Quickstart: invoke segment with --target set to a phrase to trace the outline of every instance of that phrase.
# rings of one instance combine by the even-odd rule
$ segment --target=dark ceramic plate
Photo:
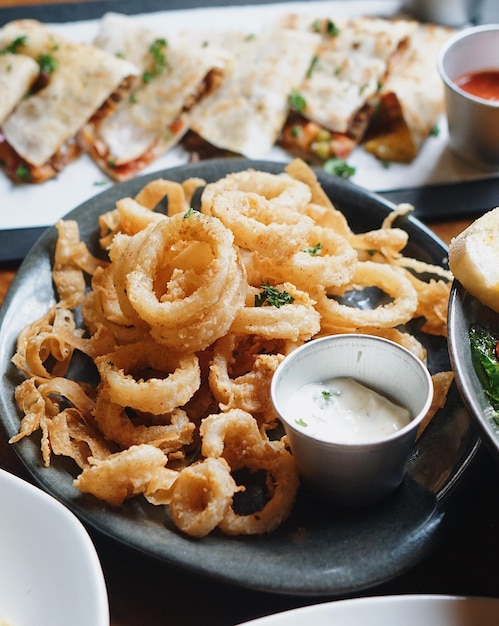
[[[456,389],[452,388],[446,407],[437,414],[415,447],[404,482],[391,498],[367,510],[343,511],[319,503],[303,490],[288,521],[270,536],[228,537],[215,532],[203,540],[194,540],[178,533],[170,522],[165,508],[152,506],[139,497],[115,509],[79,492],[71,485],[76,469],[70,461],[56,458],[49,468],[42,467],[37,437],[27,438],[15,445],[15,450],[39,485],[66,504],[85,523],[117,541],[172,565],[218,580],[250,588],[286,594],[322,596],[342,595],[359,591],[391,579],[416,564],[430,551],[443,527],[443,519],[457,493],[456,487],[478,450],[480,441]],[[0,391],[0,418],[9,437],[18,432],[20,416],[13,399],[14,386],[22,380],[10,361],[18,334],[25,325],[45,313],[54,297],[51,279],[51,260],[56,238],[56,228],[49,228],[25,259],[8,294],[0,316],[0,359],[3,384]],[[347,218],[353,230],[364,231],[378,227],[394,207],[380,198],[338,178],[328,176],[322,170],[317,172],[324,189]],[[148,180],[158,177],[158,173],[113,187],[75,209],[67,217],[79,221],[82,236],[92,250],[97,250],[97,215],[113,208],[116,200],[136,193]],[[230,172],[252,167],[273,172],[282,171],[283,164],[236,159],[207,161],[159,173],[162,177],[180,181],[192,175],[213,181]],[[408,231],[410,238],[406,253],[433,264],[446,264],[446,248],[421,223],[410,217],[402,217],[396,223]],[[444,339],[425,337],[430,371],[449,370],[447,343]]]
[[[495,456],[499,451],[499,426],[492,417],[495,413],[491,406],[473,366],[469,336],[469,330],[472,324],[478,323],[495,332],[499,332],[499,315],[495,312],[482,304],[465,290],[460,283],[456,280],[452,286],[450,298],[448,319],[449,335],[448,339],[450,359],[455,373],[456,383],[465,403],[476,420],[480,429],[484,441]]]

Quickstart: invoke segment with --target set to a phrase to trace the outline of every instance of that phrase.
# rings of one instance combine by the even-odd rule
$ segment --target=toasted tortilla
[[[24,168],[30,170],[29,176],[23,176],[24,181],[40,182],[55,175],[81,152],[77,143],[77,134],[84,124],[98,111],[100,116],[104,115],[103,107],[111,96],[115,95],[129,77],[138,72],[133,65],[105,51],[86,45],[72,42],[52,32],[42,24],[34,20],[19,20],[5,25],[2,30],[1,48],[23,37],[23,44],[18,47],[18,51],[37,60],[43,58],[50,61],[52,67],[46,75],[46,84],[20,102],[14,111],[4,122],[2,129],[5,140],[2,152],[11,152],[7,155],[10,167],[17,158]]]
[[[375,123],[369,133],[370,137],[364,144],[364,148],[382,161],[410,162],[415,158],[425,140],[436,126],[440,117],[444,112],[444,94],[443,85],[437,70],[437,56],[442,46],[454,32],[450,29],[429,24],[419,25],[410,38],[410,43],[403,56],[402,60],[386,79],[380,92],[380,104]]]
[[[29,56],[12,53],[2,53],[0,56],[0,124],[2,124],[18,104],[29,91],[39,74],[39,66],[37,62]]]
[[[397,63],[401,52],[408,44],[409,38],[416,28],[416,22],[409,20],[392,20],[364,17],[334,22],[328,19],[314,19],[301,15],[289,15],[281,22],[284,27],[296,29],[307,29],[321,33],[321,44],[313,64],[299,89],[303,108],[294,112],[288,120],[280,141],[285,148],[304,153],[316,150],[315,156],[325,159],[334,156],[346,157],[361,141],[376,107],[379,89],[392,69]]]
[[[231,72],[220,88],[201,104],[191,128],[204,140],[217,148],[251,158],[266,157],[276,141],[287,116],[289,94],[300,86],[310,66],[320,40],[318,34],[280,29],[274,29],[253,35],[239,32],[221,34],[221,40],[213,39],[215,43],[221,42],[234,56]]]
[[[102,170],[115,180],[126,180],[177,144],[190,126],[198,106],[208,93],[217,88],[229,63],[230,57],[227,52],[214,46],[195,45],[181,37],[167,39],[155,31],[142,26],[127,16],[115,13],[107,13],[101,21],[99,33],[94,43],[98,47],[132,61],[140,70],[140,79],[129,96],[118,104],[114,113],[103,121],[86,127],[84,133],[87,146],[92,157]]]

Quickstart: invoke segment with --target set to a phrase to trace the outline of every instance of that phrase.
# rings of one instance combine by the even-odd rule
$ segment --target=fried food
[[[408,211],[408,205],[399,206],[376,230],[356,234],[322,190],[311,168],[295,160],[282,175],[247,170],[206,185],[200,212],[188,208],[193,192],[204,181],[190,179],[181,184],[163,180],[151,181],[135,198],[123,198],[99,218],[98,233],[108,260],[95,258],[80,239],[76,222],[59,222],[53,273],[58,302],[42,317],[20,332],[13,362],[24,376],[14,395],[21,414],[20,430],[11,443],[40,430],[43,461],[48,466],[54,454],[72,458],[80,471],[74,481],[75,487],[115,506],[140,495],[155,506],[165,506],[171,521],[181,532],[199,539],[214,531],[229,534],[260,534],[274,531],[291,514],[299,485],[298,472],[270,399],[269,387],[276,367],[291,351],[311,338],[326,334],[360,332],[383,336],[406,346],[425,362],[426,349],[407,327],[415,318],[427,333],[446,334],[445,316],[451,276],[446,270],[403,255],[408,233],[393,226],[395,217]],[[430,416],[443,405],[452,376],[449,372],[435,376],[436,400]],[[247,484],[262,477],[262,502],[240,505],[251,491]],[[79,380],[81,365],[73,367],[75,357],[84,358],[97,377],[93,384]],[[379,304],[365,307],[365,289],[383,293]],[[166,197],[168,214],[154,212],[155,205]]]

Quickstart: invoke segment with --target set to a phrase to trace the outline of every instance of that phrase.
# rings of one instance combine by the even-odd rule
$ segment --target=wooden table
[[[198,626],[228,626],[259,616],[318,601],[313,598],[284,597],[236,588],[201,578],[166,566],[141,555],[134,553],[106,538],[92,532],[102,564],[107,584],[112,626]],[[450,529],[434,552],[419,565],[390,583],[367,591],[363,594],[419,593],[494,596],[499,596],[499,470],[485,449],[472,470],[470,495],[458,513],[459,523]],[[31,480],[4,435],[0,432],[0,467]],[[430,225],[432,229],[446,244],[469,224],[469,219]],[[0,268],[0,302],[2,301],[16,273],[16,267]],[[40,0],[0,0],[0,7],[38,4]],[[44,0],[55,2],[63,0]]]

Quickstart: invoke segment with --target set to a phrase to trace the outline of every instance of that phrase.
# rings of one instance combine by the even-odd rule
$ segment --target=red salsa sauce
[[[491,69],[467,73],[460,76],[454,81],[458,87],[476,97],[488,100],[499,100],[499,70]]]

